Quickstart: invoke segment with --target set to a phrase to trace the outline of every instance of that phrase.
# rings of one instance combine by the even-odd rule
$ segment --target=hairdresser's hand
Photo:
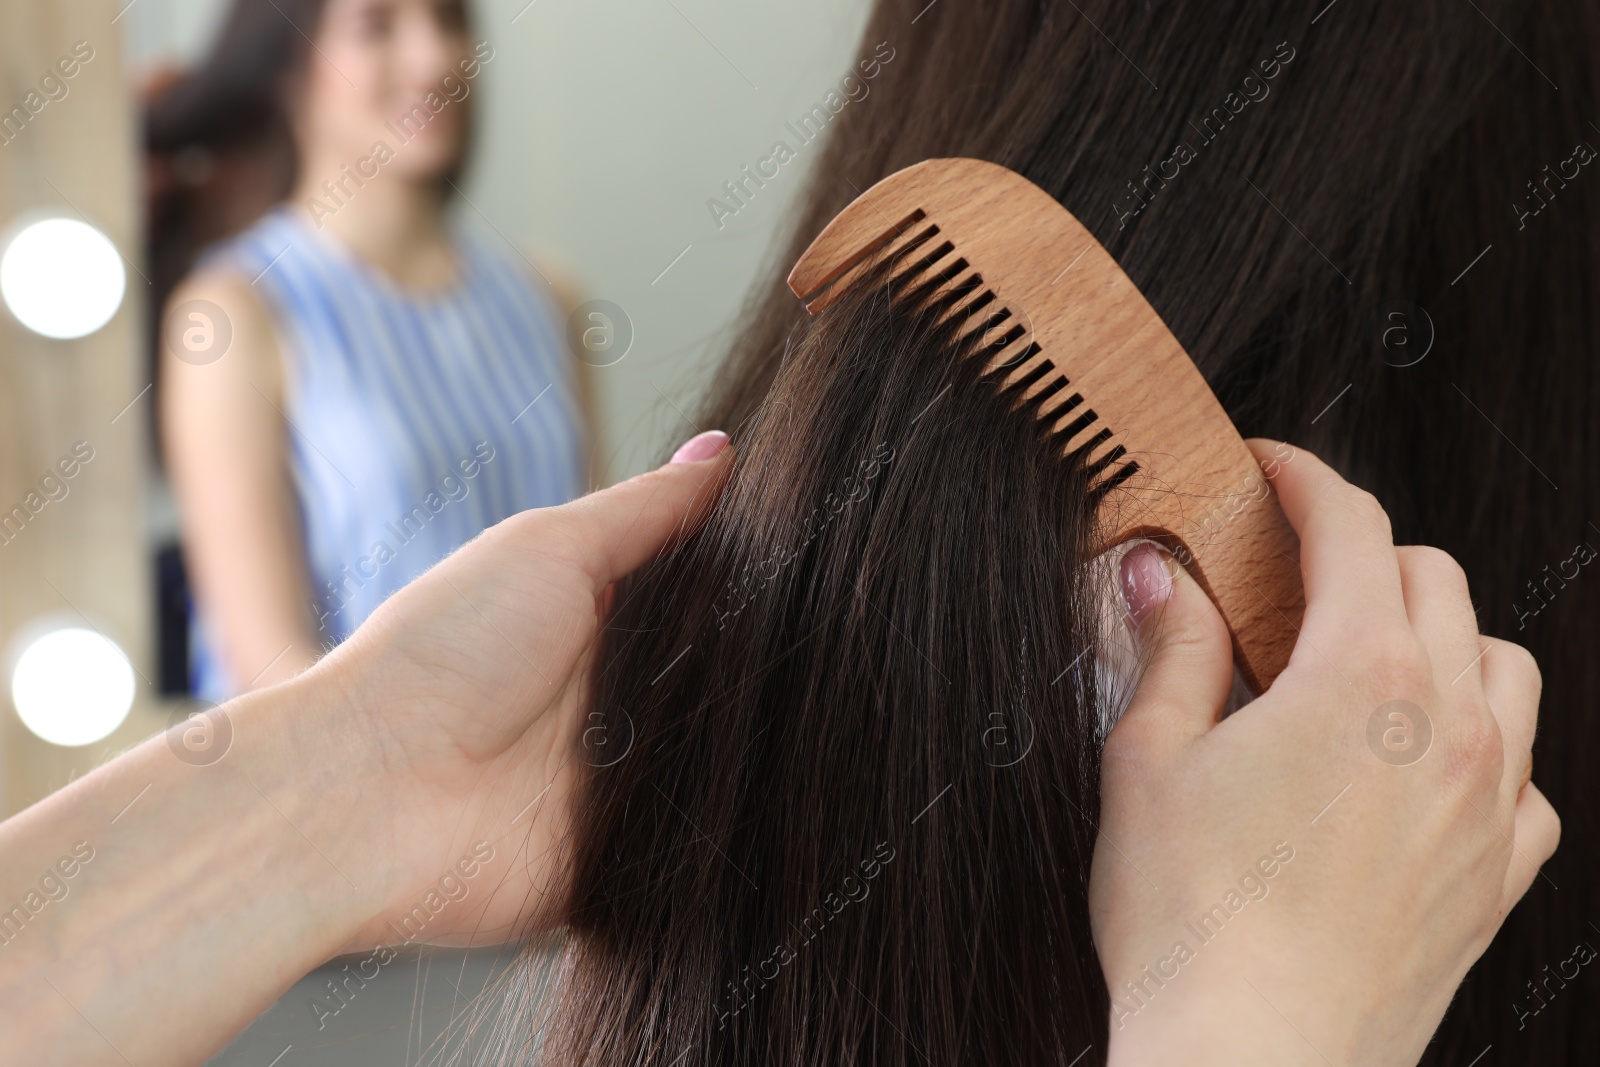
[[[0,1010],[8,1063],[95,1065],[203,1063],[311,969],[341,951],[358,952],[339,997],[314,998],[304,1006],[322,1029],[406,941],[485,942],[562,920],[566,889],[556,855],[566,824],[566,799],[581,781],[585,758],[606,759],[601,737],[583,746],[585,695],[608,587],[701,518],[729,469],[719,434],[666,467],[561,507],[526,512],[496,525],[389,599],[345,645],[291,681],[244,694],[208,714],[209,730],[186,722],[121,754],[0,825]]]
[[[1278,497],[1301,538],[1307,612],[1290,664],[1265,695],[1219,722],[1233,677],[1228,634],[1213,606],[1186,573],[1149,549],[1123,563],[1123,580],[1150,663],[1132,702],[1104,748],[1102,829],[1090,881],[1095,938],[1112,996],[1112,1063],[1415,1064],[1463,977],[1557,846],[1559,820],[1538,789],[1525,783],[1540,688],[1540,674],[1526,650],[1480,634],[1461,569],[1437,549],[1393,546],[1387,516],[1373,499],[1302,450],[1275,478]]]
[[[566,832],[567,802],[589,766],[610,761],[627,741],[586,720],[596,645],[610,584],[647,561],[688,524],[697,523],[719,491],[729,465],[725,434],[700,435],[677,453],[679,461],[561,507],[524,512],[491,528],[390,598],[353,637],[304,676],[306,687],[338,691],[337,714],[349,717],[339,735],[353,771],[352,820],[367,824],[359,836],[372,845],[357,881],[379,887],[381,909],[347,947],[368,952],[376,941],[393,944],[408,912],[453,869],[463,897],[430,916],[418,939],[433,942],[490,942],[563,921],[564,887],[555,868]]]

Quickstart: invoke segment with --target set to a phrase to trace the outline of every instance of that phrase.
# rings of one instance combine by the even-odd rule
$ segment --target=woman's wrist
[[[324,666],[303,673],[285,683],[248,694],[229,704],[228,716],[234,726],[233,751],[217,765],[239,756],[234,772],[244,783],[240,791],[248,802],[251,795],[275,817],[276,833],[285,852],[299,848],[297,868],[319,892],[306,900],[332,949],[323,956],[339,952],[363,925],[369,923],[389,903],[391,875],[381,860],[392,830],[379,786],[384,777],[381,757],[370,735],[369,719],[356,705],[357,695],[345,687],[343,675]]]
[[[1163,1003],[1153,1000],[1136,1014],[1117,1011],[1117,1002],[1128,998],[1114,989],[1107,1067],[1135,1067],[1178,1062],[1199,1067],[1230,1067],[1237,1064],[1271,1063],[1280,1067],[1326,1067],[1351,1062],[1325,1038],[1314,1046],[1302,1027],[1297,1027],[1238,975],[1214,976],[1207,988]]]
[[[0,827],[7,862],[0,886],[13,921],[0,951],[0,986],[21,1047],[77,1063],[188,1062],[210,1054],[274,1001],[298,978],[344,946],[379,905],[380,893],[360,865],[361,804],[337,770],[348,741],[335,737],[325,749],[314,744],[315,731],[334,710],[319,687],[286,685],[247,695],[207,714],[209,720],[154,737]],[[130,983],[160,988],[184,1010],[156,1020],[125,992]],[[210,729],[212,745],[186,746],[184,730]]]
[[[394,655],[375,637],[362,647],[344,647],[286,684],[260,694],[268,700],[245,710],[246,725],[258,715],[283,780],[283,810],[342,878],[343,897],[335,918],[339,940],[329,954],[360,954],[382,965],[398,947],[415,943],[461,944],[510,936],[517,923],[503,927],[483,919],[484,887],[505,877],[512,857],[530,833],[525,802],[503,810],[491,818],[452,780],[439,777],[418,762],[418,750],[394,733],[398,724],[424,722],[450,714],[446,705],[434,706],[396,680],[382,665]],[[549,796],[550,779],[536,776],[530,796]],[[441,825],[451,829],[449,845],[437,840]],[[507,780],[505,793],[516,795],[515,781]]]

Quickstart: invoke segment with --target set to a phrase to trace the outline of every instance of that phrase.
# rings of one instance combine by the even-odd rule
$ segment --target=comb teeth
[[[943,305],[938,312],[937,324],[960,319],[974,324],[958,334],[958,348],[986,361],[982,377],[1013,400],[1013,411],[1048,424],[1048,433],[1060,442],[1063,458],[1089,475],[1091,494],[1098,500],[1139,472],[1138,462],[1126,459],[1127,450],[1091,407],[1083,410],[1084,396],[1069,389],[1070,379],[1058,370],[1034,336],[1031,320],[1019,309],[1006,305],[933,222],[921,225],[926,216],[919,210],[888,234],[883,243],[865,251],[851,268],[863,273],[875,263],[890,260],[890,292],[925,305]],[[833,285],[833,295],[849,285],[842,279]]]
[[[1058,451],[1098,512],[1088,543],[1095,553],[1135,537],[1150,537],[1187,553],[1183,564],[1216,603],[1231,635],[1239,671],[1254,693],[1262,693],[1288,664],[1304,610],[1299,538],[1271,497],[1231,509],[1225,536],[1196,514],[1197,501],[1262,483],[1260,467],[1192,359],[1104,246],[1053,195],[1004,166],[968,157],[924,160],[884,177],[842,209],[811,242],[787,276],[789,288],[815,315],[859,285],[870,285],[927,324],[938,320],[939,337],[960,339],[958,371],[990,399],[1030,420],[1049,452]]]

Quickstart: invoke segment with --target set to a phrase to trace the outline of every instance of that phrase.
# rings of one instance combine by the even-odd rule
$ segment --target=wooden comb
[[[1010,386],[1034,377],[1021,394],[1025,401],[1049,391],[1037,414],[1062,438],[1063,456],[1090,471],[1109,547],[1132,538],[1152,538],[1173,552],[1217,605],[1231,633],[1237,667],[1254,692],[1263,692],[1287,664],[1304,612],[1297,537],[1276,502],[1260,467],[1191,359],[1127,275],[1078,220],[1045,191],[1005,167],[972,158],[927,159],[882,179],[844,209],[813,241],[788,276],[788,285],[816,315],[888,257],[892,276],[907,283],[938,279],[941,291],[961,294],[949,315],[969,315],[997,372],[1009,367],[1001,381]]]

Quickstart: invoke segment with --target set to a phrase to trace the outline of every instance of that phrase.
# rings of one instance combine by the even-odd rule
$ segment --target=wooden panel
[[[48,502],[15,537],[0,545],[0,647],[6,650],[0,735],[4,813],[12,813],[164,725],[166,712],[154,696],[149,555],[142,515],[152,400],[140,350],[147,284],[140,273],[139,198],[134,147],[134,103],[121,63],[119,10],[126,0],[0,0],[0,116],[25,103],[31,90],[47,101],[20,129],[0,136],[0,229],[37,212],[85,219],[110,236],[126,259],[129,284],[123,306],[107,326],[86,338],[61,342],[36,336],[0,310],[0,511],[10,511],[82,440],[94,455],[67,484],[66,496]],[[10,696],[10,671],[17,635],[42,620],[94,626],[124,648],[139,673],[136,706],[121,729],[99,744],[61,749],[33,737],[16,717]],[[81,41],[94,51],[64,87],[48,86],[52,99],[38,89],[40,80]]]

